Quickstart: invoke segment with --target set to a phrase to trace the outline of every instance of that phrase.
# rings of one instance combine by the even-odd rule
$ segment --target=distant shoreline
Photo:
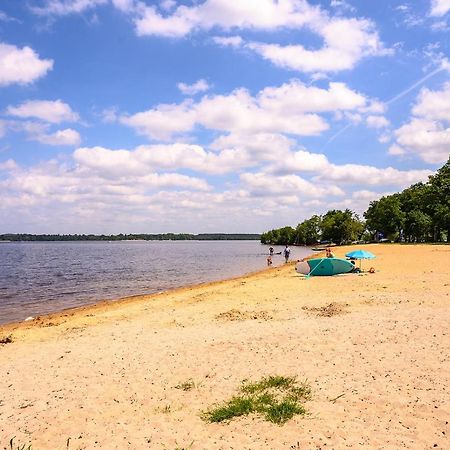
[[[22,233],[18,234],[0,234],[0,242],[38,242],[61,241],[181,241],[201,241],[234,240],[260,240],[261,234],[229,233],[212,233],[190,234],[181,233],[145,234],[124,234],[110,235],[78,234],[35,234]]]

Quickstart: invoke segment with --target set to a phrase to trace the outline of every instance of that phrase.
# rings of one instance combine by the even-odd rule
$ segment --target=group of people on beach
[[[288,262],[290,258],[291,251],[290,246],[286,245],[284,250],[283,251],[283,255],[285,259],[285,263],[289,263]],[[272,258],[274,254],[274,249],[271,245],[271,247],[269,247],[269,254],[267,258],[267,265],[270,266],[274,263]],[[334,255],[330,247],[326,247],[326,257],[329,258],[334,258]],[[281,252],[277,253],[281,255]]]
[[[286,245],[284,250],[283,251],[283,255],[285,259],[285,262],[286,264],[289,260],[291,251],[289,246],[287,245]],[[267,258],[267,265],[270,266],[273,264],[272,256],[274,255],[274,249],[271,245],[271,247],[269,247],[269,255]],[[282,252],[278,253],[281,254],[281,253]]]

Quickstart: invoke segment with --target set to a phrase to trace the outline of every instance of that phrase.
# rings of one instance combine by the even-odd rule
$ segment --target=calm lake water
[[[118,242],[62,242],[0,243],[0,323],[19,321],[29,317],[94,303],[99,301],[140,294],[149,294],[187,285],[230,278],[265,268],[268,247],[256,241],[124,241]],[[299,259],[311,253],[310,248],[291,247],[291,259]],[[285,258],[276,254],[273,258],[274,265],[281,265]],[[283,247],[275,247],[275,252],[281,251]]]

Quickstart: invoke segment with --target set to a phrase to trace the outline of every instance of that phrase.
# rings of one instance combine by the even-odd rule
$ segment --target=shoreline
[[[54,318],[60,315],[65,315],[74,313],[78,310],[83,311],[91,308],[96,309],[96,307],[104,307],[108,304],[112,305],[123,302],[141,300],[159,296],[165,293],[174,293],[179,290],[188,289],[195,287],[207,286],[213,283],[220,283],[254,275],[270,270],[284,266],[284,262],[279,265],[270,267],[265,266],[258,270],[251,270],[242,274],[231,276],[214,280],[195,283],[189,283],[155,292],[149,293],[139,293],[109,298],[104,298],[94,299],[90,302],[77,306],[71,306],[53,311],[49,312],[37,313],[33,315],[24,316],[23,320],[14,320],[10,322],[0,323],[0,332],[5,329],[13,327],[18,327],[22,325],[29,325],[38,320],[44,320],[48,318]],[[302,258],[309,258],[315,254],[318,255],[323,254],[320,252],[311,252]],[[312,249],[308,246],[298,246],[305,249]],[[29,320],[25,320],[29,317],[33,318]],[[35,243],[23,241],[25,243]],[[102,241],[93,241],[96,242],[104,242]],[[289,261],[290,264],[294,261]]]
[[[450,374],[450,283],[450,246],[406,246],[382,245],[362,246],[377,255],[377,260],[363,263],[363,267],[375,266],[377,273],[305,278],[295,273],[293,265],[271,268],[246,276],[182,288],[160,294],[127,299],[77,310],[70,314],[46,316],[45,320],[21,323],[12,332],[12,342],[0,346],[0,436],[0,442],[4,447],[14,435],[17,443],[32,444],[34,450],[64,449],[67,438],[71,438],[70,449],[177,448],[230,450],[290,449],[298,443],[301,448],[370,448],[447,449],[449,432]],[[295,376],[300,380],[309,380],[313,397],[305,404],[308,416],[296,416],[281,427],[251,415],[223,424],[207,424],[200,418],[202,410],[233,397],[244,379],[256,381],[267,375]],[[190,379],[195,386],[186,392],[176,387]],[[334,248],[337,257],[342,257],[349,247]]]
[[[131,303],[146,301],[151,301],[166,296],[174,295],[195,289],[208,288],[235,281],[244,280],[259,275],[289,266],[292,267],[296,262],[290,260],[287,264],[283,264],[279,266],[267,267],[263,269],[224,279],[184,285],[149,294],[139,294],[109,299],[101,299],[92,303],[80,306],[71,307],[48,313],[38,315],[30,320],[25,320],[0,324],[0,333],[11,331],[22,328],[32,328],[35,323],[61,319],[63,317],[80,315],[87,313],[106,310],[111,305],[111,309],[118,308]],[[310,254],[303,258],[310,258]]]

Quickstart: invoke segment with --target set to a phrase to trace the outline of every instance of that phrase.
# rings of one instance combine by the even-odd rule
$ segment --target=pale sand
[[[2,327],[0,337],[12,333],[14,343],[0,345],[0,448],[6,447],[12,435],[19,443],[33,443],[33,450],[64,449],[67,438],[71,438],[70,449],[171,449],[187,447],[193,442],[191,449],[292,449],[340,449],[352,448],[401,449],[450,449],[450,246],[421,246],[374,245],[365,247],[379,256],[376,260],[363,262],[363,268],[374,266],[378,271],[374,274],[303,278],[295,273],[292,265],[237,279],[68,312],[18,326]],[[254,416],[236,419],[227,424],[207,424],[198,416],[202,410],[233,395],[243,379],[256,380],[268,374],[293,375],[311,382],[313,399],[305,404],[310,415],[294,418],[282,427]],[[333,301],[344,310],[342,314],[321,317],[307,308],[326,306]],[[187,392],[174,388],[178,383],[193,379],[197,387]],[[342,256],[347,249],[338,247],[336,256]]]

